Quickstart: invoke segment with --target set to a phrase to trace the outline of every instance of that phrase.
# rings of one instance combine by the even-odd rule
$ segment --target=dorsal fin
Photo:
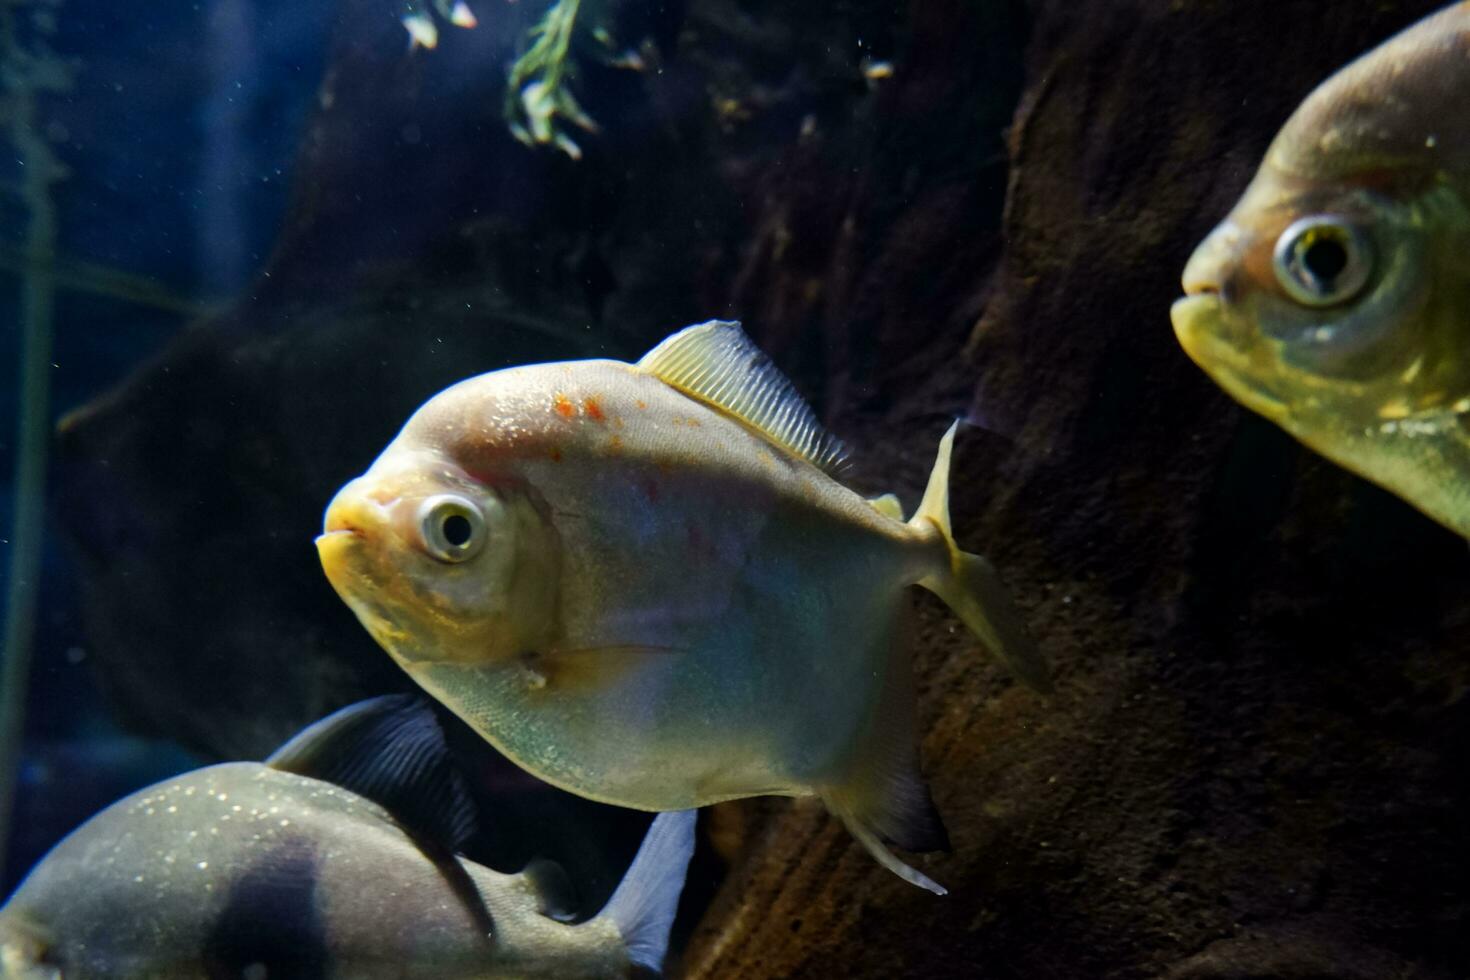
[[[636,363],[637,368],[655,376],[680,391],[740,420],[776,445],[831,474],[839,473],[846,461],[846,451],[839,440],[827,433],[790,381],[746,335],[738,322],[714,320],[685,328],[664,340]]]
[[[456,851],[477,831],[477,813],[462,775],[451,759],[443,731],[428,701],[418,694],[400,694],[373,698],[345,707],[299,732],[265,761],[272,768],[332,783],[378,803],[407,829]]]

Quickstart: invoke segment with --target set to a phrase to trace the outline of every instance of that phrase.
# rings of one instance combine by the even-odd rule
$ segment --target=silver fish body
[[[869,502],[833,478],[841,450],[734,324],[712,322],[678,333],[637,364],[600,360],[515,367],[460,383],[425,403],[365,475],[343,487],[330,507],[318,546],[329,579],[363,623],[416,680],[515,761],[546,781],[594,799],[647,810],[681,809],[755,794],[820,795],[887,866],[926,887],[938,887],[886,854],[876,835],[917,842],[938,824],[914,762],[911,683],[899,626],[907,585],[922,584],[941,594],[1003,659],[1039,685],[1045,674],[986,562],[958,551],[948,528],[948,436],[921,511],[909,522],[894,518],[892,503]]]

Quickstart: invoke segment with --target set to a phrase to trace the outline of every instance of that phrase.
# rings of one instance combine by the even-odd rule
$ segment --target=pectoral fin
[[[547,652],[529,652],[522,655],[522,662],[532,686],[561,690],[583,690],[619,681],[629,673],[637,670],[655,660],[684,652],[682,648],[649,644],[615,644],[611,645],[553,649]]]

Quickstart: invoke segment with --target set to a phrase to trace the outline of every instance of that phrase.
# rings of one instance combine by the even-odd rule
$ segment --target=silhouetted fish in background
[[[622,977],[659,970],[692,849],[695,814],[691,811],[659,815],[617,891],[599,915],[580,925],[566,925],[555,871],[537,865],[521,874],[503,875],[454,855],[453,848],[474,830],[474,813],[458,773],[448,761],[438,724],[423,699],[394,695],[347,708],[299,734],[266,762],[213,765],[158,784],[112,805],[65,839],[35,868],[0,912],[0,978],[7,980],[84,980],[88,978],[325,977],[375,978]]]
[[[945,436],[921,506],[907,523],[896,498],[864,499],[835,480],[845,455],[789,383],[733,322],[712,321],[672,335],[636,364],[598,360],[533,365],[498,371],[462,382],[425,403],[365,475],[344,486],[328,508],[318,549],[329,580],[374,637],[424,687],[514,761],[554,785],[597,800],[647,810],[676,810],[756,794],[819,795],[881,863],[911,882],[941,893],[943,889],[887,852],[880,835],[916,851],[948,842],[917,766],[911,677],[898,625],[907,586],[918,583],[938,594],[1012,671],[1039,688],[1047,685],[1045,667],[988,562],[958,549],[950,529],[947,482],[953,429]]]
[[[1470,3],[1459,3],[1425,19],[1343,69],[1310,94],[1277,135],[1252,183],[1229,216],[1199,247],[1183,272],[1186,297],[1175,303],[1171,317],[1182,346],[1231,395],[1332,460],[1399,495],[1450,528],[1470,538],[1470,230]]]

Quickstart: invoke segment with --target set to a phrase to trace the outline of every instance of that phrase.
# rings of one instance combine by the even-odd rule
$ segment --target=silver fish
[[[328,579],[374,637],[423,686],[516,763],[554,785],[596,800],[647,810],[673,810],[761,794],[821,797],[881,863],[914,884],[942,893],[941,887],[888,852],[880,836],[917,851],[945,845],[945,834],[917,766],[910,673],[900,622],[908,585],[918,584],[938,594],[994,653],[1033,686],[1046,687],[1046,670],[988,561],[958,549],[949,526],[948,473],[953,427],[944,438],[920,508],[908,522],[892,495],[869,502],[838,481],[844,450],[735,322],[712,321],[674,334],[636,364],[599,360],[520,366],[464,381],[426,402],[365,474],[343,488],[328,508],[318,548]]]

